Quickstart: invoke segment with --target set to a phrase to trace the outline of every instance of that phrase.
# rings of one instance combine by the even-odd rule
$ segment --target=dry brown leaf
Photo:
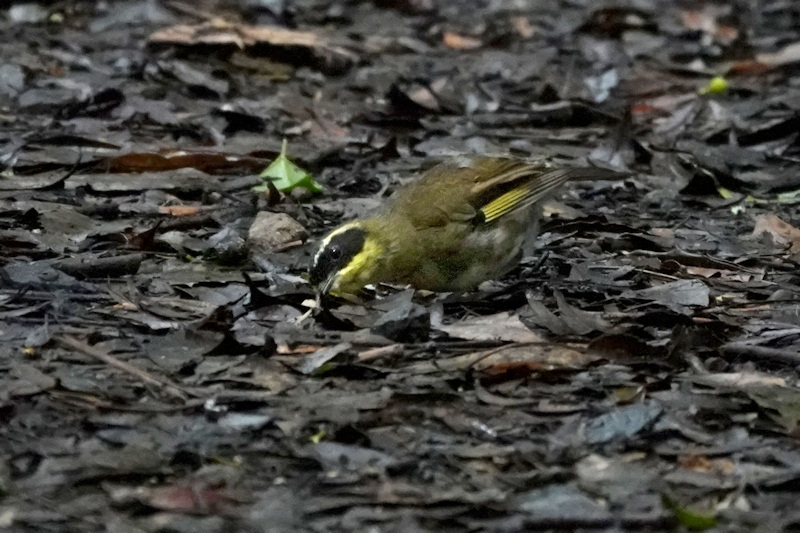
[[[758,54],[751,60],[744,60],[733,63],[729,69],[729,74],[741,74],[746,75],[759,74],[770,70],[788,65],[795,64],[800,62],[800,42],[794,42],[775,52]]]
[[[158,30],[151,34],[148,39],[149,43],[166,44],[192,45],[199,44],[234,44],[241,48],[261,43],[266,43],[278,46],[298,46],[311,47],[319,45],[321,41],[317,35],[311,32],[306,32],[276,27],[239,25],[221,23],[207,24],[196,25],[176,25]]]
[[[196,215],[202,210],[201,206],[179,205],[173,205],[169,206],[159,206],[159,213],[177,217],[186,216],[191,216]]]
[[[312,354],[324,348],[326,346],[320,345],[303,345],[291,347],[285,344],[278,344],[276,351],[277,355],[296,356],[303,356]]]
[[[536,33],[528,18],[524,16],[518,16],[511,19],[511,23],[514,30],[518,35],[525,39],[530,39]]]
[[[686,272],[689,274],[706,278],[711,278],[716,276],[729,281],[734,281],[747,282],[754,279],[754,275],[749,273],[714,268],[696,267],[690,266],[686,268]]]
[[[525,365],[537,371],[545,371],[561,368],[580,368],[604,358],[601,354],[589,350],[584,346],[571,346],[555,345],[548,342],[534,343],[511,344],[495,349],[470,353],[449,358],[429,361],[421,361],[405,367],[405,370],[417,374],[437,373],[444,371],[459,371],[471,368],[481,371],[500,365]]]
[[[160,172],[188,168],[193,168],[211,174],[227,174],[235,170],[242,170],[257,173],[270,162],[266,159],[241,155],[210,152],[171,151],[162,153],[150,152],[134,152],[111,157],[104,160],[98,160],[96,164],[105,172],[120,173]]]
[[[195,25],[180,24],[158,30],[149,36],[148,43],[158,45],[188,46],[195,45],[232,45],[242,49],[258,45],[267,45],[273,48],[282,60],[291,60],[302,63],[308,60],[308,56],[315,58],[317,63],[331,70],[342,70],[355,62],[357,55],[343,47],[334,45],[325,37],[313,32],[296,30],[272,26],[254,26],[242,24],[238,25],[219,21]]]
[[[776,243],[781,244],[789,245],[791,253],[796,253],[800,252],[800,230],[788,223],[782,220],[774,214],[762,215],[757,218],[755,223],[755,227],[752,234],[754,238],[760,237],[763,233],[767,233],[771,235]]]
[[[691,30],[703,32],[714,37],[718,40],[726,44],[733,42],[739,35],[739,30],[735,27],[719,23],[718,17],[721,13],[712,8],[706,8],[701,10],[688,10],[682,11],[681,15],[682,21],[685,27]]]
[[[736,469],[734,462],[726,458],[711,458],[705,455],[699,455],[692,454],[683,456],[678,459],[679,464],[685,469],[708,474],[721,475],[730,475],[734,473]]]
[[[475,370],[484,370],[503,365],[522,364],[535,365],[540,370],[551,370],[557,368],[579,368],[601,359],[597,354],[581,351],[568,347],[549,344],[509,345],[503,349],[483,352],[487,356],[474,364]]]
[[[483,44],[480,40],[470,37],[460,35],[446,30],[443,35],[443,43],[449,48],[457,50],[469,50],[481,47]]]

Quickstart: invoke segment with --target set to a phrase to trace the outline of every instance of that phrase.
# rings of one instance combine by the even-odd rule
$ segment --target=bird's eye
[[[338,260],[342,257],[342,253],[341,249],[337,246],[333,246],[329,247],[328,252],[329,257],[333,260]]]

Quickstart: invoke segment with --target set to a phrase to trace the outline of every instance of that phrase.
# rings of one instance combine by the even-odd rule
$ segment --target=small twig
[[[174,0],[167,2],[167,7],[182,14],[187,15],[208,23],[214,23],[218,21],[223,21],[225,20],[207,11],[198,8],[188,3],[177,0]]]
[[[795,365],[800,364],[800,353],[795,349],[780,349],[734,342],[723,345],[719,348],[720,352],[727,355],[741,356],[748,357],[752,359],[764,359],[778,361]]]
[[[244,206],[250,210],[256,210],[252,203],[238,197],[234,194],[221,188],[216,188],[209,191],[214,192],[234,202]]]
[[[540,345],[548,345],[552,343],[538,342],[518,342],[502,345],[498,347],[482,353],[472,354],[478,356],[475,360],[470,362],[467,368],[474,368],[479,363],[492,356],[507,350],[522,347]]]
[[[271,252],[278,253],[283,252],[292,248],[304,245],[304,240],[296,240],[276,246]]]
[[[360,363],[372,362],[385,357],[392,357],[401,355],[404,351],[404,345],[400,344],[392,344],[369,349],[358,353],[357,358]]]
[[[693,215],[689,215],[684,218],[677,223],[673,225],[670,229],[675,230],[679,229],[685,225],[685,224],[691,220],[692,216]]]
[[[58,338],[59,342],[84,354],[97,359],[115,368],[133,376],[145,383],[156,386],[171,396],[186,401],[188,397],[187,393],[180,387],[168,379],[163,377],[151,374],[128,363],[115,358],[108,354],[72,336],[65,336]]]
[[[682,279],[678,277],[673,276],[650,270],[646,269],[639,269],[635,269],[635,270],[653,277],[670,280],[671,281],[678,281]]]

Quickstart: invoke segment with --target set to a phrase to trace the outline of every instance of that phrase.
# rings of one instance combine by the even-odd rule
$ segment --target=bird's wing
[[[399,195],[391,210],[395,213],[401,213],[417,228],[431,228],[444,226],[452,222],[478,224],[492,222],[508,214],[528,207],[547,198],[565,182],[571,179],[598,178],[597,174],[610,173],[601,169],[586,168],[558,169],[544,162],[529,162],[507,158],[485,157],[459,157],[431,168]]]
[[[526,209],[549,198],[567,181],[574,179],[620,179],[623,175],[614,171],[593,167],[584,167],[557,169],[551,165],[541,162],[531,162],[490,159],[484,163],[478,161],[478,165],[485,164],[490,171],[481,173],[481,179],[473,187],[473,202],[479,211],[477,222],[490,223],[504,216],[517,211]]]
[[[524,174],[514,181],[512,187],[502,192],[503,187],[498,186],[497,190],[500,194],[487,202],[479,207],[479,212],[482,217],[481,222],[489,223],[511,213],[525,209],[548,198],[567,181],[573,177],[572,171],[568,169],[554,170],[543,174],[539,172]]]

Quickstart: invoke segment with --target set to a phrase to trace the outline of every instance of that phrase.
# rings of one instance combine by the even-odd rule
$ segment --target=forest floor
[[[548,2],[405,0],[192,1],[7,2],[0,17],[0,530],[15,532],[351,532],[790,530],[800,529],[800,392],[797,367],[800,362],[800,4],[793,2],[635,2],[637,9],[587,0]],[[570,165],[599,165],[630,173],[625,180],[570,183],[552,203],[538,243],[541,256],[469,294],[427,294],[389,287],[371,299],[313,311],[314,292],[302,277],[320,236],[340,222],[368,212],[421,169],[455,154],[509,155]],[[324,191],[254,192],[261,171],[277,158],[285,138],[288,157],[321,185]],[[257,214],[267,231],[257,243],[247,233]]]

